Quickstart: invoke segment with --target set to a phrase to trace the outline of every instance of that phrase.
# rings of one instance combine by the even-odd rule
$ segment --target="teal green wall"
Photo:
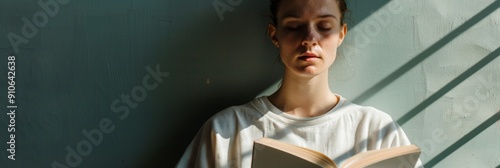
[[[26,1],[0,0],[0,75],[0,87],[4,90],[0,95],[0,136],[1,164],[10,167],[65,167],[52,165],[59,163],[69,167],[173,167],[202,123],[213,114],[229,106],[245,103],[257,96],[271,93],[277,88],[283,68],[278,59],[277,53],[266,34],[268,1],[241,0],[237,1],[216,0],[198,1],[140,1],[96,0],[80,1],[58,0]],[[387,112],[400,123],[414,143],[424,148],[422,159],[428,167],[495,167],[500,165],[500,113],[500,49],[500,1],[490,0],[456,2],[451,0],[437,2],[408,0],[384,0],[370,1],[354,0],[348,2],[352,12],[348,15],[349,32],[331,72],[331,86],[334,91],[360,104],[373,106]],[[16,57],[16,72],[15,161],[8,159],[9,123],[7,96],[7,58],[10,54]],[[213,3],[230,5],[227,11],[215,9]],[[45,10],[38,2],[57,4]],[[85,154],[78,159],[71,155],[73,150]]]

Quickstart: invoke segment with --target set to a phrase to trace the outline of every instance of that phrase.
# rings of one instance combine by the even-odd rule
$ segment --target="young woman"
[[[344,98],[330,90],[328,83],[328,77],[329,69],[336,58],[337,49],[342,43],[347,33],[347,26],[344,22],[344,15],[347,11],[345,0],[271,0],[271,11],[273,23],[268,25],[268,34],[274,44],[279,50],[281,60],[285,68],[282,84],[276,92],[268,96],[259,97],[244,105],[230,107],[218,113],[206,122],[194,139],[179,162],[177,167],[250,167],[252,154],[253,141],[262,137],[267,137],[283,141],[322,152],[338,163],[342,163],[345,159],[358,153],[371,150],[411,144],[401,128],[392,119],[389,115],[374,108],[361,106],[351,103]]]

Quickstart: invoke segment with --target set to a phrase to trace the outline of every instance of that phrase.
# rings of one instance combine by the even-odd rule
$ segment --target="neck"
[[[320,115],[326,113],[336,105],[338,99],[331,91],[328,84],[328,71],[326,71],[313,77],[301,77],[285,72],[281,87],[276,92],[269,96],[269,100],[278,108],[284,112],[293,115],[300,117],[311,117]]]

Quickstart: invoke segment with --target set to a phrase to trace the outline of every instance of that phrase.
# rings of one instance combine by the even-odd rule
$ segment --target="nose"
[[[318,45],[318,33],[312,26],[308,26],[307,29],[304,30],[304,36],[302,41],[302,45],[308,47],[312,47]]]

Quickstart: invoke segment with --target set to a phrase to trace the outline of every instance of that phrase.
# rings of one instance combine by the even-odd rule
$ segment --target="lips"
[[[305,61],[312,61],[316,59],[317,59],[321,58],[316,54],[312,52],[307,52],[298,57],[298,59]]]

